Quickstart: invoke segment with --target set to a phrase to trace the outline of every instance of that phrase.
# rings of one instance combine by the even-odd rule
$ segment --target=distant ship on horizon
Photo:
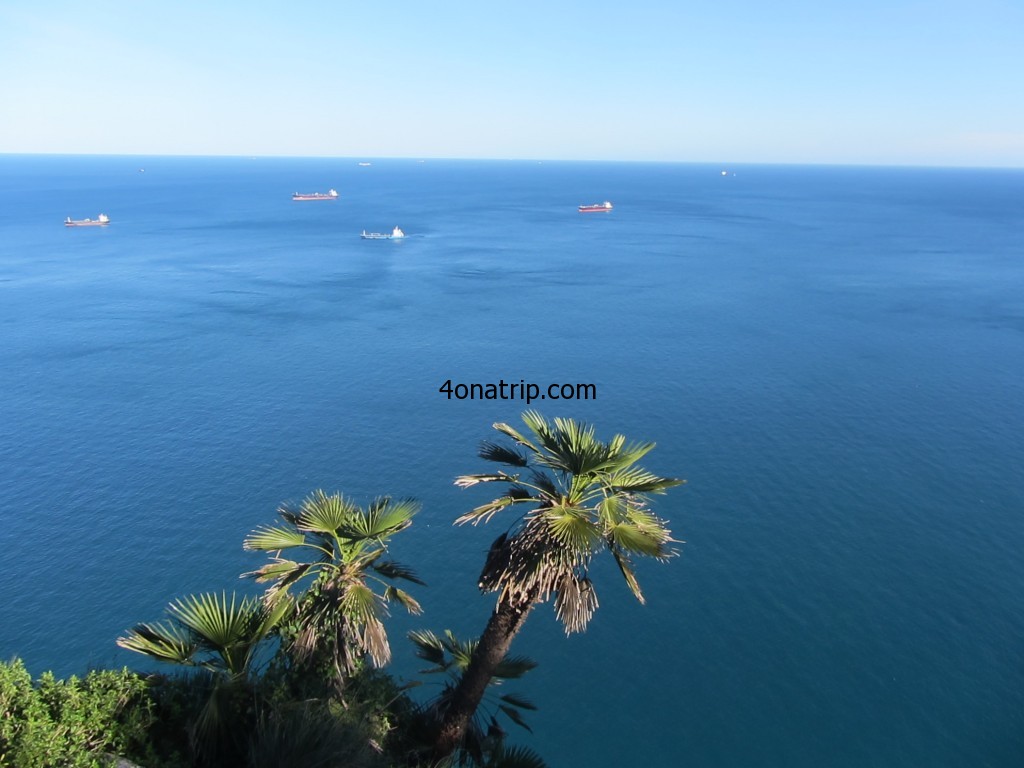
[[[106,215],[101,213],[96,220],[89,218],[81,220],[74,220],[69,217],[65,218],[64,225],[68,227],[105,226],[109,224],[109,217]]]
[[[596,204],[586,205],[581,205],[577,208],[580,213],[601,212],[611,211],[613,207],[611,202],[605,201],[606,202]]]
[[[331,200],[338,199],[338,192],[332,188],[326,193],[315,192],[311,193],[294,193],[292,197],[293,201]]]
[[[397,226],[393,229],[391,234],[386,234],[378,232],[366,232],[364,229],[361,234],[361,239],[370,239],[374,240],[383,239],[401,239],[405,237],[405,234],[400,227]]]

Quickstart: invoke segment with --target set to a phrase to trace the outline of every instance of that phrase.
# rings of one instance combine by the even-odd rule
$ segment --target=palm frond
[[[408,637],[417,647],[416,656],[438,666],[442,669],[447,669],[446,658],[446,649],[440,638],[430,630],[417,630],[408,632]]]
[[[333,536],[353,518],[359,511],[357,506],[348,500],[340,493],[336,493],[329,496],[322,490],[317,490],[302,503],[296,525],[299,530],[319,533]]]
[[[615,544],[626,552],[644,555],[658,559],[664,559],[669,557],[674,553],[666,546],[671,539],[667,530],[663,528],[648,528],[629,522],[623,522],[607,527],[608,535]]]
[[[535,470],[531,477],[531,485],[543,493],[548,499],[555,500],[560,496],[560,491],[557,485],[550,475]]]
[[[457,638],[451,630],[445,630],[443,644],[446,650],[452,657],[452,664],[461,671],[464,671],[469,665],[472,655],[476,648],[478,641],[474,639],[466,641],[462,641]]]
[[[457,477],[454,483],[457,487],[464,488],[471,487],[480,483],[493,482],[509,482],[514,483],[518,481],[519,475],[510,475],[504,472],[497,473],[488,473],[465,475]]]
[[[526,467],[528,464],[528,457],[519,451],[490,441],[486,441],[482,443],[479,453],[480,457],[486,460],[518,467]]]
[[[192,664],[195,655],[199,649],[199,642],[185,629],[174,625],[161,623],[155,624],[141,623],[132,628],[126,636],[118,638],[116,642],[119,647],[146,655],[157,660],[172,663],[186,665]]]
[[[525,656],[507,656],[495,667],[494,677],[503,680],[517,679],[538,666],[537,662],[530,658]]]
[[[262,526],[248,535],[243,543],[243,550],[276,551],[304,545],[308,542],[306,534],[293,528]]]
[[[234,674],[241,674],[247,667],[254,647],[262,638],[259,631],[264,622],[264,609],[256,599],[246,597],[239,600],[233,592],[229,602],[226,593],[206,593],[191,596],[173,602],[167,609],[172,618],[192,631],[201,648],[211,651],[221,657],[227,670]]]
[[[619,467],[627,467],[634,464],[648,454],[656,447],[656,443],[652,442],[640,443],[641,442],[626,443],[624,435],[616,435],[609,444],[610,453],[615,457],[615,464]]]
[[[394,501],[388,497],[380,497],[370,504],[366,511],[359,510],[342,529],[343,535],[353,539],[384,539],[408,527],[412,522],[412,517],[420,510],[420,503],[410,499]]]
[[[514,707],[502,704],[498,708],[516,724],[532,733],[532,729],[530,727],[525,721],[519,711]]]
[[[636,493],[650,493],[661,494],[670,488],[685,484],[685,480],[674,478],[664,478],[637,467],[631,467],[618,470],[609,474],[604,482],[615,492]]]
[[[585,577],[580,578],[570,573],[564,577],[559,585],[555,602],[556,617],[564,624],[566,634],[584,631],[598,605],[597,595],[590,580]]]
[[[556,506],[545,509],[542,514],[545,522],[552,536],[560,546],[572,552],[577,556],[584,556],[595,551],[602,541],[600,530],[585,512],[573,507]]]
[[[455,525],[461,525],[467,523],[477,524],[481,522],[489,522],[492,517],[503,509],[513,505],[534,501],[533,497],[526,492],[526,496],[522,493],[523,489],[512,488],[509,492],[471,510],[455,519]]]
[[[257,629],[257,635],[263,638],[279,627],[293,615],[297,607],[295,599],[288,595],[282,595],[263,607],[262,620]]]
[[[360,645],[370,657],[375,666],[379,668],[387,665],[392,657],[386,632],[383,624],[379,619],[371,618],[364,626],[360,638]]]
[[[627,557],[614,546],[610,546],[609,549],[613,556],[629,588],[635,597],[641,604],[645,604],[646,601],[634,572],[631,564]]]
[[[295,507],[292,503],[288,502],[281,505],[278,509],[277,513],[285,522],[292,526],[297,526],[299,520],[301,515],[301,507]]]
[[[419,603],[410,595],[406,592],[398,588],[389,585],[385,590],[384,599],[388,601],[394,601],[400,604],[411,614],[418,615],[422,613],[422,609]]]
[[[342,594],[341,605],[345,615],[360,623],[367,623],[387,613],[381,598],[362,582],[356,582],[346,586]]]
[[[538,708],[534,704],[527,699],[517,694],[505,694],[498,697],[504,702],[520,709],[535,711]]]
[[[290,560],[277,559],[255,571],[242,574],[242,578],[252,578],[259,583],[275,582],[272,592],[287,591],[288,587],[310,572],[314,565],[310,563],[300,563]]]
[[[425,586],[425,582],[419,579],[413,569],[393,561],[379,561],[372,564],[372,568],[378,573],[388,578],[395,579],[401,579]]]
[[[525,448],[534,454],[540,454],[539,448],[526,438],[519,432],[506,423],[495,423],[491,426],[496,430],[509,437],[517,444]],[[524,421],[526,420],[524,414]]]

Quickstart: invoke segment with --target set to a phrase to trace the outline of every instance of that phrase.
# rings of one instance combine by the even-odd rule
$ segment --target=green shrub
[[[86,768],[108,764],[110,754],[135,755],[146,754],[146,733],[152,721],[152,709],[144,679],[126,669],[119,671],[92,671],[83,678],[73,677],[59,681],[49,672],[43,674],[35,685],[20,659],[0,664],[0,766],[16,768]]]

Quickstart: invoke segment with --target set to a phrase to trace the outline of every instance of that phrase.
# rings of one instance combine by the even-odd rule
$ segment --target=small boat
[[[603,212],[611,211],[613,207],[611,202],[605,201],[606,202],[589,205],[580,205],[578,208],[579,213]]]
[[[81,220],[74,220],[69,217],[65,219],[64,224],[67,227],[105,226],[109,224],[109,217],[104,214],[99,214],[98,218],[94,220],[89,218]]]
[[[313,193],[294,193],[292,197],[293,201],[333,200],[338,199],[338,193],[335,189],[331,189],[326,193],[315,192]]]
[[[371,162],[359,162],[358,165],[362,167],[367,167],[371,166]]]
[[[362,239],[380,240],[381,239],[401,239],[405,237],[405,233],[400,228],[396,226],[390,234],[388,234],[377,232],[366,232],[364,229],[361,234]]]

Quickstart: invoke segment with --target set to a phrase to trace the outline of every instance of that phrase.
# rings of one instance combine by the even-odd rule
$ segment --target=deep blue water
[[[398,673],[418,668],[401,634],[413,627],[479,632],[491,604],[474,589],[486,546],[500,529],[454,529],[450,520],[486,497],[486,489],[457,490],[451,479],[484,467],[474,454],[494,421],[514,421],[526,403],[445,400],[442,382],[593,382],[597,401],[533,404],[549,416],[567,415],[659,444],[645,466],[690,480],[655,506],[685,543],[677,560],[640,568],[649,605],[637,606],[607,562],[596,569],[601,607],[588,633],[564,639],[547,606],[535,613],[515,647],[541,664],[514,688],[540,705],[522,739],[554,766],[1020,766],[1024,759],[1024,179],[1022,171],[744,166],[656,165],[375,160],[370,168],[352,160],[0,157],[0,496],[2,500],[0,657],[22,656],[34,672],[139,662],[113,642],[133,622],[160,618],[167,601],[189,592],[253,587],[236,576],[263,561],[240,547],[246,533],[313,489],[418,497],[425,509],[394,550],[431,584],[417,591],[427,614],[390,625]],[[114,222],[106,229],[64,229],[60,221],[105,212]],[[397,223],[411,236],[404,242],[362,242],[360,229],[387,231]],[[292,203],[290,193],[333,188],[342,194],[336,203]],[[579,216],[576,204],[614,200],[612,214]]]

